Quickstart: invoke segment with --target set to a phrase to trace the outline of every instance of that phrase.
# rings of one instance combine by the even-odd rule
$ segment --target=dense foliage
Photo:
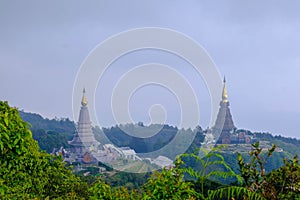
[[[178,128],[167,125],[163,126],[159,133],[154,136],[147,139],[133,137],[125,133],[124,130],[136,133],[140,131],[146,131],[151,132],[158,129],[162,125],[154,125],[144,126],[141,122],[137,124],[118,125],[108,128],[104,128],[94,127],[93,130],[96,139],[102,142],[107,138],[100,137],[105,133],[109,140],[117,146],[128,146],[132,148],[137,152],[149,152],[158,149],[168,143],[175,135],[178,131]],[[75,123],[67,118],[58,118],[50,119],[44,118],[40,115],[35,113],[28,113],[23,111],[19,111],[22,119],[30,124],[30,128],[34,139],[38,141],[41,150],[45,150],[50,154],[55,147],[57,149],[61,147],[68,148],[68,141],[71,140],[75,131]],[[284,137],[279,135],[275,136],[269,133],[252,132],[248,130],[239,129],[237,132],[243,132],[254,137],[259,141],[263,140],[268,141],[272,144],[284,149],[284,155],[279,153],[275,153],[267,164],[266,169],[270,171],[283,165],[282,158],[287,156],[290,160],[295,155],[300,156],[300,140],[298,139]],[[204,139],[205,134],[201,127],[197,126],[193,131],[196,133],[194,140],[187,152],[188,153],[192,153],[200,146]],[[237,166],[237,162],[231,163],[231,160],[236,161],[236,157],[229,154],[224,156],[225,160],[228,162]],[[182,131],[187,133],[192,130],[183,130]]]
[[[38,141],[39,146],[41,150],[45,150],[46,152],[51,153],[54,149],[58,149],[61,147],[68,148],[69,146],[68,141],[71,140],[75,131],[75,125],[72,121],[67,118],[57,119],[59,118],[51,119],[46,119],[39,115],[34,113],[27,113],[23,111],[19,111],[22,119],[30,124],[30,130],[31,128],[33,138]]]
[[[253,144],[248,156],[239,153],[234,161],[238,164],[239,174],[233,170],[224,158],[220,148],[214,148],[210,151],[201,149],[197,152],[184,154],[178,157],[173,167],[164,169],[154,172],[142,186],[119,187],[114,183],[114,179],[106,179],[102,176],[86,179],[74,175],[71,171],[62,161],[61,157],[56,157],[39,150],[38,144],[34,139],[27,123],[22,120],[17,109],[9,107],[8,102],[0,102],[0,199],[7,199],[121,199],[145,199],[260,199],[300,199],[300,164],[297,156],[290,160],[285,158],[281,167],[268,172],[266,167],[270,159],[275,153],[276,146],[274,145],[266,151],[257,143]],[[145,178],[144,174],[140,176],[133,176],[127,180],[134,182],[140,178]],[[222,179],[237,180],[228,185],[218,181]],[[115,176],[116,180],[124,179],[127,175],[120,173]],[[187,165],[188,161],[194,165]]]
[[[48,131],[53,131],[61,133],[69,133],[73,134],[73,133],[75,130],[75,126],[74,122],[67,118],[59,118],[55,117],[54,119],[50,119],[44,118],[40,115],[35,113],[30,113],[22,111],[19,111],[19,113],[22,119],[27,122],[30,123],[31,127],[31,128],[38,129],[42,129]]]
[[[240,169],[241,176],[243,179],[243,184],[241,185],[225,187],[218,189],[214,191],[209,191],[209,197],[212,198],[228,198],[232,197],[236,199],[264,199],[277,200],[294,199],[300,199],[300,165],[299,161],[296,156],[290,161],[284,160],[284,165],[278,169],[266,174],[265,165],[274,152],[277,147],[274,145],[266,151],[264,153],[263,148],[259,148],[259,142],[252,144],[253,149],[249,153],[250,157],[247,162],[240,153],[238,156],[238,162]]]
[[[105,127],[103,130],[104,133],[113,144],[120,147],[127,146],[133,149],[138,153],[152,152],[161,148],[170,142],[176,134],[178,130],[176,127],[165,125],[162,128],[161,125],[156,125],[154,124],[147,127],[141,125],[127,124],[113,127],[106,129]],[[136,132],[137,136],[140,133],[146,132],[153,133],[151,132],[160,131],[152,137],[147,137],[143,138],[135,137],[128,134],[126,132]],[[127,130],[125,132],[122,130]]]
[[[295,138],[284,137],[280,135],[273,136],[273,135],[269,133],[265,133],[256,132],[252,133],[258,140],[266,140],[273,144],[274,144],[279,147],[282,148],[291,153],[294,155],[300,155],[300,147],[299,149],[300,144],[300,140]]]
[[[120,147],[127,146],[139,153],[152,152],[159,149],[169,143],[179,131],[184,132],[188,132],[192,130],[178,130],[178,128],[174,126],[153,124],[145,127],[141,122],[138,124],[134,124],[118,125],[113,127],[101,129],[97,126],[93,128],[93,131],[97,140],[102,142],[107,138],[103,137],[103,132],[112,144]],[[30,124],[30,128],[34,139],[38,141],[40,149],[50,153],[55,149],[59,149],[61,147],[68,148],[69,146],[68,141],[71,140],[75,131],[75,124],[67,118],[57,119],[59,118],[51,119],[43,118],[40,114],[30,113],[20,111],[21,118]],[[196,136],[192,144],[189,149],[189,152],[192,152],[202,144],[204,137],[201,127],[196,127]],[[138,134],[146,132],[150,134],[159,130],[158,133],[151,137],[147,138],[140,138],[129,135],[122,130],[124,130]]]
[[[87,184],[84,183],[71,172],[61,161],[61,159],[40,151],[37,142],[33,139],[27,123],[23,122],[16,108],[10,108],[7,102],[0,102],[0,184],[0,199],[10,199],[43,198],[49,197],[52,198],[58,197],[69,198],[78,196],[79,197],[86,197]]]

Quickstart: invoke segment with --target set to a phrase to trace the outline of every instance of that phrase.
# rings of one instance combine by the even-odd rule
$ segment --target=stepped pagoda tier
[[[77,126],[76,131],[72,140],[70,142],[69,140],[70,148],[71,152],[75,154],[79,157],[83,157],[85,153],[88,153],[94,150],[99,146],[99,142],[95,140],[89,115],[89,113],[87,105],[87,99],[85,95],[85,90],[84,88],[81,104],[82,105],[80,111],[79,118]]]
[[[236,128],[235,128],[231,113],[229,107],[228,95],[227,93],[225,77],[224,78],[223,84],[222,99],[220,103],[220,107],[219,110],[215,124],[212,128],[213,133],[218,134],[220,134],[217,143],[226,144],[230,144],[231,142],[231,136],[235,131]]]

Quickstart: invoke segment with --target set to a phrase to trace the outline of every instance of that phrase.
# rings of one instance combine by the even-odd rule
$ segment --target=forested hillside
[[[153,132],[151,131],[161,129],[158,133],[151,137],[147,138],[142,138],[134,137],[125,133],[122,129],[122,127],[117,126],[106,128],[101,129],[98,127],[93,128],[94,133],[96,138],[102,143],[101,133],[104,133],[110,141],[115,145],[119,147],[127,146],[133,149],[138,153],[149,152],[159,149],[170,142],[177,133],[179,131],[177,127],[166,125],[153,125],[140,127],[140,125],[130,124],[125,125],[127,130],[132,131],[138,133],[144,131]],[[65,148],[69,147],[68,141],[71,140],[75,131],[75,123],[67,118],[57,119],[50,119],[44,118],[40,115],[33,113],[27,113],[23,111],[20,111],[20,115],[24,121],[28,122],[33,135],[33,138],[38,141],[39,145],[42,150],[46,150],[50,154],[55,147],[57,149],[63,146]],[[204,139],[204,136],[201,128],[200,127],[193,130],[197,132],[195,139],[189,150],[191,152],[200,146]],[[181,132],[191,131],[182,129]]]
[[[266,133],[254,132],[253,134],[258,138],[261,140],[266,140],[271,142],[269,143],[272,143],[284,149],[284,151],[288,152],[292,154],[296,154],[300,156],[300,140],[295,138],[285,137],[284,137],[280,135],[275,136],[270,133]]]
[[[107,199],[111,200],[146,199],[172,199],[176,200],[187,199],[201,199],[205,200],[222,199],[268,199],[273,200],[300,199],[300,165],[297,155],[290,159],[284,158],[283,163],[278,169],[267,172],[266,164],[276,151],[277,147],[273,145],[265,151],[260,146],[259,142],[252,144],[252,149],[248,154],[248,158],[238,152],[235,160],[238,165],[238,174],[225,159],[222,153],[224,147],[220,146],[209,151],[205,149],[198,149],[206,154],[200,158],[198,152],[179,155],[174,162],[174,167],[162,169],[152,173],[145,183],[137,188],[129,187],[121,187],[112,180],[108,183],[103,182],[105,174],[98,174],[98,179],[93,181],[86,181],[86,178],[75,175],[65,165],[60,158],[40,151],[37,142],[33,140],[28,124],[21,119],[18,111],[14,108],[10,108],[7,102],[0,102],[0,199]],[[191,167],[186,161],[190,159],[189,163],[193,163],[199,168]],[[224,184],[221,180],[232,180],[230,184]],[[129,177],[134,181],[141,180],[136,176]]]
[[[100,128],[96,126],[93,130],[95,135],[95,138],[102,142],[102,140],[100,132],[105,134],[110,141],[115,145],[120,147],[125,146],[135,149],[135,151],[139,153],[148,152],[159,149],[172,140],[179,128],[167,125],[164,125],[157,135],[147,138],[140,138],[134,137],[125,133],[120,126],[126,126],[126,130],[130,130],[137,133],[141,130],[147,130],[150,132],[157,129],[161,125],[155,125],[145,126],[140,123],[141,124],[131,124],[115,126],[108,128]],[[54,148],[59,148],[62,146],[65,148],[69,148],[68,141],[71,140],[75,131],[75,123],[67,118],[55,119],[48,119],[44,118],[40,115],[33,113],[28,113],[23,111],[19,111],[23,120],[29,123],[34,139],[37,140],[41,149],[51,153]],[[275,153],[275,155],[267,165],[268,170],[279,167],[282,163],[282,157],[286,157],[290,158],[294,155],[300,155],[300,140],[293,138],[289,138],[281,136],[274,136],[269,133],[252,132],[248,130],[241,130],[238,131],[243,131],[250,135],[257,138],[260,141],[267,141],[271,144],[274,144],[283,149],[283,153]],[[200,147],[205,137],[204,133],[200,126],[199,126],[192,130],[180,130],[183,131],[194,131],[196,135],[194,140],[187,152],[192,153],[196,149]],[[236,159],[236,154],[224,154],[225,158],[230,162]],[[232,162],[235,168],[237,167],[237,163]],[[142,125],[143,129],[139,128]]]
[[[28,122],[30,126],[29,126],[32,132],[33,138],[38,141],[41,150],[44,150],[51,153],[55,147],[57,149],[61,147],[69,148],[68,140],[71,140],[75,131],[75,123],[67,118],[55,119],[51,119],[43,118],[41,115],[33,113],[28,113],[23,111],[19,111],[21,117],[24,121]]]

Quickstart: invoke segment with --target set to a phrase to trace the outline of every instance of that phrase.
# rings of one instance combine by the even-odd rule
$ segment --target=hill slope
[[[44,118],[40,115],[35,113],[28,113],[23,111],[19,111],[23,120],[31,124],[31,129],[33,134],[33,138],[37,140],[41,149],[51,153],[54,148],[60,148],[62,145],[65,149],[69,147],[67,141],[71,140],[75,131],[75,123],[67,118],[55,119],[50,119]],[[117,146],[128,146],[132,148],[137,152],[149,152],[160,148],[173,139],[178,130],[177,128],[168,125],[164,125],[162,130],[157,134],[149,138],[136,138],[125,133],[117,126],[109,128],[102,128],[96,127],[94,128],[95,138],[100,140],[99,131],[103,131],[108,138]],[[266,141],[270,144],[274,144],[283,149],[283,153],[278,153],[278,156],[274,156],[274,160],[270,161],[271,165],[275,165],[284,156],[289,158],[293,155],[300,155],[300,140],[293,138],[289,138],[281,136],[274,136],[269,133],[265,133],[246,131],[249,135],[255,136],[260,141]],[[204,134],[200,126],[194,130],[196,132],[196,136],[191,146],[187,151],[191,153],[202,144],[204,138]],[[133,131],[137,132],[139,129],[137,125],[129,124],[128,125]],[[229,162],[236,159],[230,158],[234,155],[228,155]],[[147,127],[151,130],[156,125],[151,125]],[[191,130],[182,130],[185,131],[193,131]]]

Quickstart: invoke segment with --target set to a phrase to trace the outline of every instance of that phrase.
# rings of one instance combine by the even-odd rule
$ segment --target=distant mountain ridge
[[[72,137],[75,131],[75,123],[67,118],[55,119],[50,119],[44,118],[40,115],[35,113],[31,113],[22,111],[19,111],[20,115],[22,119],[30,124],[30,128],[32,132],[33,138],[38,141],[39,146],[41,150],[45,150],[46,152],[51,153],[53,149],[57,149],[61,147],[68,148],[69,146],[68,142]]]
[[[69,119],[67,118],[59,118],[50,119],[42,117],[40,114],[33,113],[21,111],[19,111],[21,118],[25,121],[31,124],[32,127],[30,128],[37,129],[43,129],[49,131],[64,132],[68,133],[72,132],[72,134],[75,130],[75,123]]]
[[[67,118],[59,118],[51,119],[43,118],[40,114],[19,111],[22,119],[30,124],[34,139],[38,141],[40,148],[50,153],[55,148],[60,148],[62,145],[65,149],[69,147],[68,142],[72,137],[76,129],[75,123]],[[98,134],[102,130],[108,138],[117,146],[128,146],[134,149],[138,152],[143,152],[152,151],[161,147],[170,141],[178,131],[178,128],[173,126],[165,125],[161,131],[150,139],[132,137],[122,131],[118,125],[108,128],[103,128],[95,127],[94,130],[95,138],[101,141]],[[274,136],[269,133],[252,132],[248,130],[240,130],[245,131],[250,135],[253,135],[261,141],[265,140],[282,148],[286,154],[295,155],[300,155],[300,140],[281,136]],[[191,146],[187,151],[191,152],[200,146],[204,139],[205,133],[198,125],[194,130],[188,129],[183,131],[193,131],[197,132],[196,136]],[[133,124],[126,125],[133,129],[137,126]],[[151,124],[149,127],[151,130],[151,126],[156,126]]]

